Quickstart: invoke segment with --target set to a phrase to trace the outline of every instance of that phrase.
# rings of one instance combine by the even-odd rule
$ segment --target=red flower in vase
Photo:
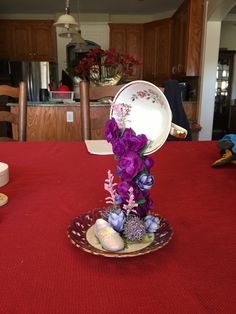
[[[118,73],[122,78],[127,76],[132,75],[135,66],[140,65],[142,63],[134,58],[134,57],[127,54],[123,54],[118,52],[112,48],[105,50],[98,48],[90,49],[87,54],[79,63],[74,69],[77,74],[83,79],[88,80],[96,79],[97,80],[104,80],[105,78],[112,77]]]

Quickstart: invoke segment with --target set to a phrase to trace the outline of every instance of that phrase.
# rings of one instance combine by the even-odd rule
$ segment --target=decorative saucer
[[[161,220],[160,227],[154,235],[152,241],[148,243],[130,244],[124,250],[116,252],[112,252],[106,251],[102,248],[92,233],[93,226],[98,218],[100,218],[103,211],[103,209],[94,209],[75,218],[69,225],[67,231],[68,237],[72,243],[78,248],[84,251],[95,255],[99,255],[107,257],[119,258],[130,257],[134,257],[150,253],[162,248],[164,246],[168,244],[171,239],[173,235],[173,231],[171,225],[164,218],[157,215]]]

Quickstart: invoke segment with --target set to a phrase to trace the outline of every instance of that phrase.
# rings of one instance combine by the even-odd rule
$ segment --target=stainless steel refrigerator
[[[40,97],[40,90],[43,89],[49,90],[49,83],[53,87],[54,91],[57,87],[58,81],[58,75],[57,64],[52,62],[43,62],[45,61],[37,62],[29,62],[23,61],[25,62],[10,62],[10,73],[12,84],[17,85],[19,81],[23,80],[27,82],[28,96],[28,101],[33,101],[37,102],[41,100]]]

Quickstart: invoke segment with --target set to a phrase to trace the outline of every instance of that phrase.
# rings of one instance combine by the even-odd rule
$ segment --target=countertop
[[[72,106],[80,106],[80,102],[52,102],[50,101],[46,102],[34,101],[36,102],[28,101],[27,105],[30,106],[39,106],[46,107],[48,106],[53,107],[51,106],[58,107],[62,107],[67,106],[65,107]],[[90,106],[95,106],[106,107],[111,105],[109,103],[97,102],[90,102]],[[16,103],[8,103],[7,106],[15,106],[18,104]]]

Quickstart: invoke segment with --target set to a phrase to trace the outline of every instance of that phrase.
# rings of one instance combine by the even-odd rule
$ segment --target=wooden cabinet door
[[[176,12],[173,17],[172,40],[172,65],[171,70],[173,78],[182,78],[185,76],[199,76],[201,46],[203,15],[203,0],[196,1],[194,0],[185,0],[178,10]]]
[[[192,0],[189,2],[188,13],[189,18],[188,23],[187,43],[188,43],[186,58],[186,76],[199,76],[200,72],[200,66],[201,48],[203,29],[203,19],[204,5],[204,0],[200,0],[196,1]]]
[[[143,57],[143,27],[139,25],[134,25],[136,26],[128,26],[126,29],[126,53],[133,56],[135,58],[140,61],[142,61]],[[142,77],[142,66],[135,66],[134,69],[133,73],[129,77],[130,80],[134,80],[138,79]]]
[[[132,55],[136,60],[142,61],[143,57],[143,26],[140,24],[110,24],[110,48],[114,48],[118,52]],[[132,75],[126,78],[129,80],[142,79],[142,66],[135,67]]]
[[[165,80],[169,79],[170,77],[171,44],[171,20],[169,19],[164,19],[166,20],[159,21],[155,29],[155,42],[156,50],[155,71],[155,84],[159,86],[163,86]]]
[[[118,26],[110,25],[110,48],[114,48],[117,52],[124,53],[126,52],[126,30],[124,26],[120,25]]]
[[[186,62],[187,52],[186,50],[188,45],[187,43],[188,37],[187,38],[188,26],[188,4],[186,1],[181,7],[181,9],[177,11],[173,18],[172,41],[172,74],[178,76],[185,75],[186,71],[186,67],[185,66]]]
[[[13,40],[13,46],[15,59],[18,61],[23,61],[32,60],[33,56],[31,48],[31,39],[30,24],[27,22],[18,21],[13,23],[13,30],[12,28],[13,36],[12,34]]]
[[[150,23],[149,23],[144,25],[144,41],[143,62],[143,78],[148,81],[153,82],[154,82],[155,78],[156,64],[155,66],[156,55],[156,51],[155,38],[156,40],[155,32],[155,28],[152,23],[151,26]]]
[[[158,21],[144,24],[144,54],[143,76],[145,80],[150,81],[159,86],[163,86],[165,80],[169,79],[170,75],[170,63],[171,41],[171,19],[165,19]]]
[[[18,21],[12,21],[12,45],[14,53],[14,60],[19,61],[54,61],[56,57],[56,42],[55,37],[53,31],[53,21],[25,20],[20,20]]]
[[[33,59],[36,61],[53,61],[54,59],[54,51],[52,41],[53,41],[52,26],[53,28],[52,23],[45,21],[46,22],[41,22],[33,23],[31,26],[31,47],[33,55]]]
[[[12,47],[12,27],[10,22],[6,20],[0,20],[0,58],[5,59],[10,59],[13,57],[14,53]]]

